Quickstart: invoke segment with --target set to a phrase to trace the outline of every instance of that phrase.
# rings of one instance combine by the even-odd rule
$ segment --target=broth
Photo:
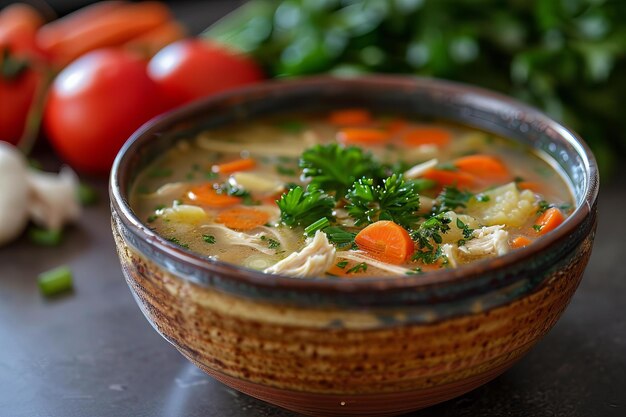
[[[463,126],[373,114],[361,109],[347,109],[325,114],[304,114],[257,120],[241,125],[208,131],[181,141],[140,173],[131,190],[131,205],[138,216],[163,237],[185,248],[211,258],[267,272],[298,276],[337,276],[348,278],[388,275],[418,274],[442,268],[449,268],[504,253],[529,244],[557,227],[574,207],[569,186],[558,171],[529,148],[513,141]]]

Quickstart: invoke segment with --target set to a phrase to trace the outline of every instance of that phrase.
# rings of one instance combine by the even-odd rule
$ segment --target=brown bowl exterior
[[[382,324],[373,311],[350,311],[322,308],[309,308],[260,302],[206,288],[184,280],[143,256],[116,232],[115,239],[127,283],[146,317],[160,333],[194,364],[224,383],[242,392],[291,410],[311,415],[394,415],[429,406],[463,394],[494,378],[511,366],[551,329],[562,313],[577,288],[590,255],[593,237],[593,232],[553,271],[547,274],[544,284],[532,294],[502,306],[484,311],[477,304],[475,313],[427,324],[388,326]],[[341,328],[333,328],[336,322],[345,323]]]
[[[276,405],[310,415],[394,415],[425,407],[463,394],[501,374],[530,349],[556,323],[577,288],[590,255],[595,231],[598,178],[592,154],[572,133],[535,110],[489,92],[432,80],[380,77],[348,82],[324,78],[248,89],[201,103],[173,114],[142,129],[118,156],[111,180],[113,232],[124,275],[139,306],[152,326],[194,364],[233,388]],[[308,97],[317,97],[325,107],[335,100],[340,107],[354,102],[336,99],[351,96],[373,107],[380,100],[385,107],[401,96],[412,97],[416,115],[433,110],[433,116],[459,121],[518,138],[563,160],[566,174],[573,185],[578,209],[560,228],[526,248],[492,260],[417,277],[383,278],[360,282],[354,280],[302,279],[267,275],[203,258],[170,244],[139,221],[128,205],[127,192],[142,159],[149,159],[181,135],[166,136],[178,126],[197,125],[202,118],[230,122],[229,114],[236,114],[244,121],[262,105],[270,113],[278,111],[270,106],[282,100],[287,107]],[[513,132],[510,122],[523,129]]]

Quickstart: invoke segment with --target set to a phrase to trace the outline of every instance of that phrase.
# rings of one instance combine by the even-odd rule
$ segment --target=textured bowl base
[[[497,377],[516,363],[532,346],[528,345],[511,355],[509,360],[480,374],[444,385],[428,388],[392,393],[361,395],[334,395],[292,391],[274,388],[241,380],[210,369],[195,360],[191,354],[181,351],[184,356],[205,372],[226,385],[238,391],[280,407],[306,415],[315,416],[394,416],[425,408],[454,398],[473,390]]]

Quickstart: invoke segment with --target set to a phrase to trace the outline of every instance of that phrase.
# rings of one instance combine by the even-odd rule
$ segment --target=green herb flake
[[[274,239],[270,238],[267,239],[269,249],[276,249],[280,247],[280,242]]]
[[[203,234],[202,237],[203,241],[209,244],[214,244],[216,241],[215,237],[213,235]]]
[[[204,172],[204,178],[210,180],[218,178],[219,174],[215,172],[211,171],[208,171]]]
[[[148,177],[153,178],[165,178],[171,176],[173,172],[173,170],[168,168],[158,167],[154,168],[148,172]]]
[[[483,203],[491,201],[490,200],[490,196],[485,194],[480,194],[476,196],[476,200],[479,202],[483,202]]]
[[[537,215],[543,214],[544,212],[554,206],[545,201],[546,200],[542,200],[538,202],[538,208],[536,212]]]
[[[156,215],[152,215],[148,216],[146,220],[147,220],[148,223],[151,223],[157,220],[158,218],[158,216]]]
[[[346,260],[342,261],[341,261],[336,264],[337,267],[341,269],[343,269],[348,265],[348,261],[344,261]]]
[[[353,273],[366,272],[368,268],[368,266],[366,263],[362,262],[349,269],[347,272],[349,274]]]
[[[181,243],[179,239],[175,237],[174,237],[167,238],[168,241],[177,245],[183,248],[188,249],[189,247],[189,245],[184,243]]]
[[[276,167],[275,167],[278,174],[288,176],[295,176],[296,174],[296,170],[291,168],[285,167],[281,165],[276,165]]]
[[[433,213],[438,214],[450,211],[454,211],[458,208],[465,208],[470,199],[473,197],[473,193],[467,191],[463,191],[453,186],[446,186],[436,198],[433,208]]]
[[[295,120],[286,120],[278,123],[277,126],[280,129],[288,133],[296,134],[302,132],[306,127],[306,126],[303,122]]]
[[[449,162],[445,162],[447,163],[442,163],[438,165],[437,166],[438,169],[446,171],[458,171],[458,167],[456,167],[453,163]]]
[[[540,232],[542,228],[542,227],[543,226],[539,225],[536,224],[532,226],[533,228],[536,232]]]

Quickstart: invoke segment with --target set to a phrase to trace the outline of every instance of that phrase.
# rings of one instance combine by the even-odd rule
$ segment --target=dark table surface
[[[122,276],[111,235],[106,180],[91,180],[100,195],[99,204],[86,209],[78,225],[69,229],[63,244],[55,248],[37,247],[24,238],[0,250],[0,417],[169,416],[288,416],[292,414],[234,391],[207,376],[188,362],[150,327],[132,298]],[[626,224],[624,213],[626,205],[626,187],[619,181],[612,185],[603,185],[601,190],[599,224],[594,252],[581,285],[564,315],[555,327],[531,352],[509,371],[490,383],[464,396],[413,414],[417,417],[444,416],[567,416],[582,417],[626,415],[626,269]],[[68,264],[75,274],[75,292],[50,301],[40,296],[36,283],[37,274],[60,264]],[[177,13],[197,31],[233,7],[236,2],[213,1],[208,3],[182,2],[173,3]]]

